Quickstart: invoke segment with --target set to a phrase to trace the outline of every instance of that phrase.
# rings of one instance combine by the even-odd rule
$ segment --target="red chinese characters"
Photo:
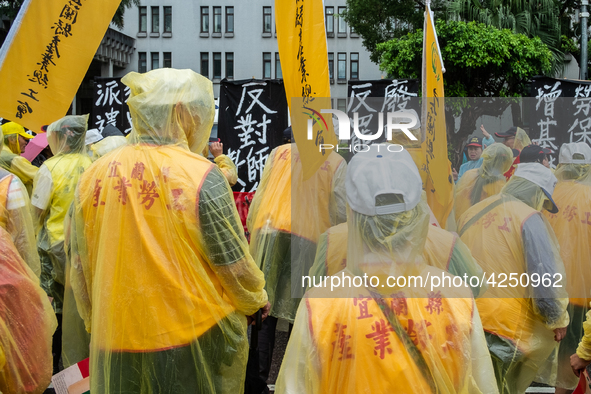
[[[491,213],[493,212],[486,214],[483,218],[483,227],[486,229],[494,222],[496,218],[495,217],[499,214],[495,213]]]
[[[402,315],[406,316],[408,313],[408,308],[407,301],[405,297],[403,292],[399,292],[394,294],[393,293],[390,303],[390,307],[393,312],[398,316]]]
[[[440,291],[436,291],[438,292],[430,292],[428,295],[428,305],[424,308],[431,314],[436,313],[439,315],[442,310],[443,312],[442,297]]]
[[[509,227],[508,228],[508,223],[513,220],[512,219],[511,217],[504,217],[504,224],[498,227],[499,230],[505,231],[510,233],[511,231]]]
[[[336,340],[332,342],[333,347],[336,351],[337,348],[339,352],[339,361],[342,361],[344,359],[351,359],[355,356],[351,353],[351,347],[349,346],[349,342],[351,338],[351,335],[346,335],[345,331],[347,326],[340,323],[335,323],[335,330],[332,332],[336,334]]]
[[[93,192],[93,198],[94,204],[93,202],[93,207],[98,207],[99,203],[101,205],[105,205],[105,201],[100,201],[100,195],[102,188],[103,187],[99,184],[103,181],[99,179],[95,179],[95,186]]]
[[[118,166],[122,164],[121,163],[116,161],[113,161],[109,163],[109,173],[108,177],[116,177],[118,176],[117,171],[118,173]]]
[[[376,322],[371,326],[373,331],[372,333],[366,335],[366,338],[372,339],[375,344],[374,351],[374,355],[378,355],[383,360],[386,354],[392,354],[393,350],[390,346],[390,333],[395,330],[390,326],[391,325],[382,319],[374,321]]]
[[[141,184],[141,189],[138,193],[138,198],[142,199],[140,203],[142,205],[148,210],[154,205],[155,199],[159,197],[159,195],[156,189],[156,184],[154,181],[150,182],[144,179],[142,186]]]
[[[136,162],[132,171],[131,175],[131,179],[136,179],[142,181],[145,169],[145,167],[144,163],[140,162]]]
[[[408,321],[408,325],[405,329],[408,335],[414,344],[423,348],[426,348],[428,340],[432,339],[432,336],[428,333],[427,328],[433,324],[425,320],[422,322],[409,319]]]
[[[123,177],[118,180],[118,184],[114,187],[114,190],[118,191],[118,201],[122,203],[122,205],[126,205],[128,196],[127,188],[131,187],[131,182],[125,177]]]
[[[368,301],[373,299],[371,297],[367,297],[367,298],[361,296],[360,298],[354,298],[353,301],[354,305],[359,307],[360,313],[358,317],[356,318],[361,319],[363,319],[373,317],[373,315],[369,313],[368,306]]]

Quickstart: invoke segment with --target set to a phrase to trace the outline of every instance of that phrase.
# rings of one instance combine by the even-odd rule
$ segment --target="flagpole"
[[[441,54],[441,50],[439,44],[436,30],[435,28],[433,14],[430,8],[430,4],[431,2],[430,0],[426,0],[426,6],[427,10],[430,14],[430,18],[432,29],[434,33],[435,37],[435,42],[437,46],[438,53]],[[443,62],[442,56],[439,56],[441,67],[442,73],[446,72]]]

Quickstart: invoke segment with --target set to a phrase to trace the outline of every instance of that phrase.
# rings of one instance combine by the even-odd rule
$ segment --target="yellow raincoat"
[[[85,149],[85,135],[87,128],[88,115],[81,116],[67,116],[49,125],[47,131],[48,142],[54,156],[44,162],[35,178],[31,204],[35,209],[38,228],[37,239],[37,245],[42,267],[41,282],[42,286],[49,296],[53,297],[53,303],[56,313],[62,313],[65,278],[64,225],[65,216],[74,199],[74,192],[80,176],[92,162]]]
[[[214,158],[214,162],[221,171],[224,176],[227,180],[230,186],[234,186],[237,182],[238,178],[237,169],[236,165],[233,162],[227,155],[222,154]],[[202,155],[207,158],[210,152],[208,146],[206,146],[203,151]]]
[[[334,152],[328,154],[325,162],[310,180],[303,181],[302,169],[297,148],[294,143],[280,146],[273,150],[267,160],[261,181],[249,210],[247,226],[251,234],[250,251],[265,275],[266,283],[265,287],[269,295],[272,316],[293,322],[303,292],[299,280],[291,281],[291,277],[298,278],[307,275],[313,263],[318,237],[329,228],[346,220],[344,180],[346,171],[346,163],[342,157]]]
[[[499,193],[506,182],[505,174],[511,166],[513,161],[513,155],[511,149],[500,143],[494,143],[483,151],[482,155],[483,161],[481,167],[465,172],[456,185],[455,196],[455,217],[457,221],[467,209],[486,198]]]
[[[128,145],[113,151],[95,162],[81,177],[74,206],[71,241],[71,262],[70,279],[79,312],[91,337],[90,361],[91,392],[102,393],[134,392],[205,393],[240,393],[243,389],[248,348],[245,315],[252,315],[267,302],[263,276],[251,257],[229,186],[217,167],[195,152],[201,152],[207,141],[214,114],[212,82],[190,70],[159,69],[143,74],[129,73],[121,81],[132,89],[128,102],[134,125]]]
[[[23,261],[12,242],[11,236],[0,226],[0,392],[14,394],[42,394],[49,385],[52,374],[52,335],[58,325],[47,297],[39,285],[39,279]]]
[[[572,372],[570,365],[570,356],[575,352],[583,334],[583,325],[591,297],[591,271],[589,265],[591,258],[591,164],[559,164],[555,174],[559,181],[553,194],[553,199],[560,208],[560,212],[556,214],[545,213],[555,233],[560,245],[560,254],[564,264],[566,275],[566,289],[570,298],[569,310],[570,320],[569,328],[566,336],[560,343],[557,387],[573,389],[577,386],[578,379]]]
[[[489,285],[488,291],[476,301],[493,361],[499,390],[508,393],[523,393],[533,380],[551,382],[555,379],[557,341],[554,341],[554,329],[567,326],[569,319],[566,309],[568,301],[564,287],[553,287],[554,282],[561,286],[564,281],[564,268],[558,250],[558,243],[548,222],[539,211],[544,205],[546,197],[541,188],[524,178],[513,176],[498,195],[490,197],[468,209],[459,221],[460,236],[486,274],[485,280]],[[546,376],[541,376],[543,370]]]
[[[38,168],[34,166],[26,159],[20,155],[21,153],[18,141],[18,136],[21,128],[23,133],[25,128],[13,122],[8,122],[0,127],[0,144],[3,144],[0,148],[0,167],[18,176],[23,183],[27,188],[28,192],[32,191],[33,181],[38,170]],[[6,136],[3,133],[8,130],[10,134]]]
[[[420,201],[415,207],[403,212],[372,216],[364,215],[350,210],[348,217],[348,252],[347,267],[337,275],[343,278],[344,284],[332,290],[326,287],[309,289],[300,305],[276,385],[276,393],[473,393],[497,393],[492,367],[479,317],[470,289],[464,287],[439,289],[435,291],[418,286],[390,287],[355,285],[354,276],[377,276],[383,285],[387,276],[415,276],[425,280],[429,275],[453,277],[440,269],[426,265],[422,256],[429,225],[429,209],[425,201]],[[352,168],[363,154],[359,152],[348,165]],[[420,174],[415,169],[416,184],[420,193]],[[388,168],[384,171],[401,171],[401,168]]]
[[[119,147],[127,144],[127,139],[123,136],[108,136],[90,146],[90,151],[91,157],[93,162],[99,159],[99,158],[116,149]]]

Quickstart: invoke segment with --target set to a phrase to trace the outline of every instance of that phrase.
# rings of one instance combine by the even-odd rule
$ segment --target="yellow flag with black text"
[[[453,207],[454,198],[453,193],[454,186],[451,165],[448,156],[445,112],[443,75],[444,69],[435,29],[429,5],[427,5],[425,15],[423,50],[422,90],[423,102],[423,123],[426,129],[425,140],[423,144],[424,158],[424,164],[421,169],[426,174],[425,189],[428,203],[434,215],[442,227],[446,227],[446,223]]]
[[[322,144],[337,146],[337,139],[333,131],[331,114],[322,114],[321,109],[331,109],[330,89],[327,47],[324,20],[323,0],[275,0],[276,29],[282,72],[294,136],[302,162],[304,179],[309,179],[325,161],[332,149],[323,149]]]
[[[0,116],[18,123],[36,132],[44,125],[49,124],[65,115],[79,87],[102,40],[114,14],[121,0],[25,0],[0,52],[0,85],[2,89],[0,96]]]

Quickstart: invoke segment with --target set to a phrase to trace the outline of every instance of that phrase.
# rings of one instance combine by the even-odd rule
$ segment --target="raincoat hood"
[[[52,152],[56,156],[60,154],[71,153],[86,153],[85,139],[89,115],[69,115],[49,125],[47,129],[47,139]]]

